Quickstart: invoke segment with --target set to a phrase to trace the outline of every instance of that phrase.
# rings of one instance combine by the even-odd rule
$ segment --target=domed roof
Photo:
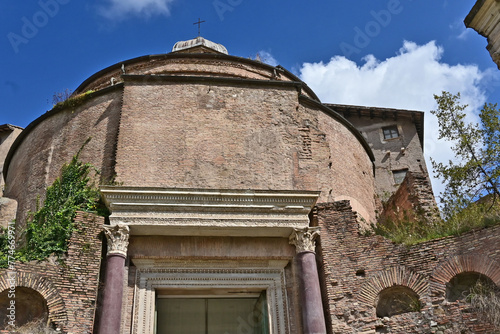
[[[202,46],[200,47],[205,47],[224,54],[228,54],[228,52],[226,48],[222,45],[203,38],[203,37],[199,36],[198,37],[190,40],[184,41],[180,41],[175,44],[172,50],[172,52],[180,51],[197,47]]]

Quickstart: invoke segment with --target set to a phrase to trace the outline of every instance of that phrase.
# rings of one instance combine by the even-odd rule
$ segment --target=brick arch
[[[54,285],[47,279],[37,274],[26,272],[16,272],[15,275],[16,282],[15,287],[24,287],[32,289],[36,291],[46,300],[49,313],[49,320],[63,326],[66,324],[68,319],[65,304],[63,300]],[[0,293],[10,288],[9,278],[10,276],[5,272],[0,275]]]
[[[361,288],[359,296],[359,301],[367,305],[374,306],[380,292],[388,288],[396,286],[403,286],[408,288],[415,292],[420,297],[425,294],[428,289],[428,282],[425,276],[414,272],[402,266],[397,266],[377,273],[366,282]]]
[[[446,290],[446,284],[451,281],[452,278],[459,274],[467,272],[473,272],[481,274],[489,278],[498,286],[500,286],[500,265],[492,259],[485,256],[473,255],[458,255],[450,258],[435,268],[431,276],[430,283],[430,288],[433,295],[444,295]]]

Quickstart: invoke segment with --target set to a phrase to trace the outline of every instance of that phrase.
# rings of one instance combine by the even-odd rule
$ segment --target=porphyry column
[[[98,334],[119,334],[121,321],[121,316],[123,292],[123,283],[129,236],[129,226],[122,224],[110,226],[104,226],[104,231],[107,238],[107,242],[108,246],[107,250],[105,279],[104,286],[102,312],[100,319],[99,329]]]
[[[295,257],[299,275],[298,276],[300,293],[299,293],[303,323],[304,330],[304,334],[326,334],[326,326],[321,295],[320,285],[315,253],[315,240],[319,233],[319,227],[307,227],[302,229],[295,229],[289,239],[291,244],[295,245],[297,253]]]

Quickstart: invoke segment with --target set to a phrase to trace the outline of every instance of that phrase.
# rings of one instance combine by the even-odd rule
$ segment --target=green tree
[[[456,158],[445,163],[439,163],[431,159],[433,168],[438,177],[442,179],[446,190],[440,194],[440,199],[443,206],[443,213],[446,218],[451,217],[481,198],[488,198],[488,202],[492,205],[498,203],[500,196],[500,111],[495,104],[485,104],[479,114],[480,124],[469,123],[465,121],[467,105],[460,104],[460,94],[454,95],[444,91],[440,96],[436,95],[434,97],[438,105],[438,109],[430,112],[437,116],[439,127],[439,139],[444,139],[453,142],[452,149]]]

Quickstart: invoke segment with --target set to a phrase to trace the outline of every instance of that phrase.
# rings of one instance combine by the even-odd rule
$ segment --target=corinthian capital
[[[110,226],[108,225],[103,226],[104,230],[107,240],[108,244],[107,249],[107,254],[117,254],[122,255],[126,257],[127,256],[127,252],[129,236],[129,227],[124,224],[119,224]]]
[[[319,234],[319,227],[307,227],[302,229],[294,229],[294,232],[290,235],[289,240],[290,244],[295,245],[297,253],[306,252],[315,252],[315,247],[316,245],[315,240]]]

